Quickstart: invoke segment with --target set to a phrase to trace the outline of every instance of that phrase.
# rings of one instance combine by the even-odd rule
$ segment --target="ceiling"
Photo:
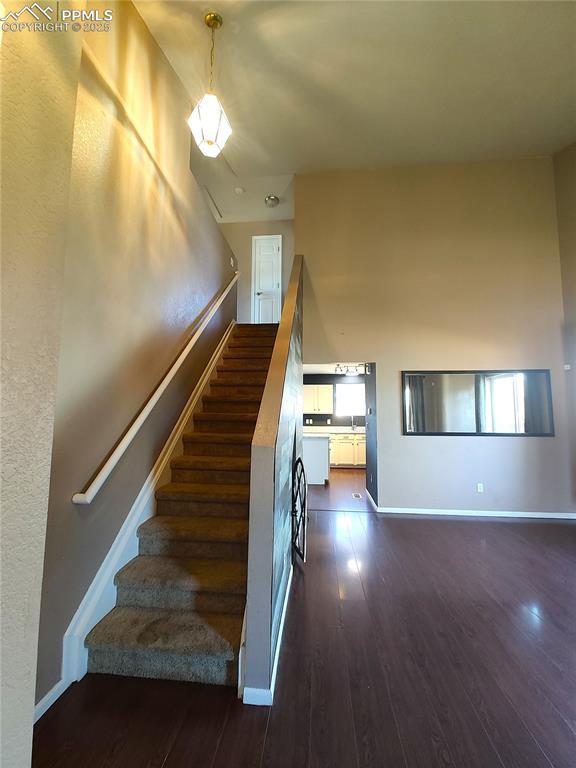
[[[235,131],[220,158],[206,160],[193,145],[190,164],[200,184],[209,191],[215,214],[222,221],[284,219],[293,217],[292,182],[293,174],[330,169],[366,168],[408,164],[456,162],[550,154],[576,139],[576,2],[492,2],[485,0],[452,2],[408,1],[334,1],[280,2],[221,0],[211,4],[175,0],[139,0],[137,7],[195,102],[205,93],[208,77],[209,32],[202,22],[205,10],[218,9],[225,21],[216,37],[215,87]],[[281,202],[276,209],[265,208],[263,198],[268,193],[279,195]],[[233,192],[238,185],[246,190],[241,196]]]

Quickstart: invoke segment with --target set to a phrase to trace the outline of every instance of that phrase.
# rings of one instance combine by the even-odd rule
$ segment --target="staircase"
[[[184,454],[171,461],[171,482],[156,491],[157,514],[138,528],[139,554],[116,574],[117,606],[87,635],[88,672],[231,685],[237,684],[238,658],[246,596],[249,490],[252,440],[278,325],[236,325],[202,402],[201,410],[193,415],[193,430],[183,435]]]

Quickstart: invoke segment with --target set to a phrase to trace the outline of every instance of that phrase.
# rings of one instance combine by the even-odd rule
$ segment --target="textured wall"
[[[563,311],[552,163],[548,158],[513,161],[310,174],[296,177],[295,251],[305,254],[305,363],[317,363],[369,359],[377,363],[378,413],[379,502],[381,506],[400,507],[543,511],[571,511],[575,508],[570,479],[566,387],[562,341]],[[403,437],[401,425],[400,371],[447,369],[550,368],[556,430],[555,438],[451,437]],[[484,482],[485,494],[476,493],[476,482]]]
[[[238,322],[251,322],[251,292],[252,270],[252,237],[259,235],[282,235],[282,298],[284,299],[291,273],[294,255],[294,245],[293,220],[285,221],[247,222],[220,224],[220,228],[229,244],[237,260],[237,267],[240,273],[240,278],[238,284]]]
[[[164,375],[188,339],[199,315],[232,277],[231,254],[189,169],[190,134],[186,121],[190,108],[189,97],[130,1],[115,4],[111,32],[85,34],[74,130],[55,427],[39,642],[37,698],[41,698],[60,678],[63,635],[116,535],[219,338],[235,313],[234,296],[230,297],[100,493],[88,508],[71,504],[72,494],[83,489]]]
[[[562,274],[564,313],[564,335],[566,362],[571,368],[566,374],[567,389],[569,394],[571,438],[572,442],[572,472],[573,494],[576,499],[576,144],[575,142],[554,157],[554,169],[560,255]]]
[[[64,253],[64,226],[69,188],[69,176],[77,76],[80,60],[80,36],[24,33],[4,33],[1,50],[2,254],[2,363],[1,530],[0,534],[2,627],[1,632],[2,723],[0,763],[7,768],[27,768],[30,764],[38,626],[54,414]],[[19,10],[21,3],[4,3],[5,11]]]

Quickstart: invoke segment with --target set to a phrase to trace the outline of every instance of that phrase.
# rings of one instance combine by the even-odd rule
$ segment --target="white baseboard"
[[[532,512],[528,511],[492,510],[441,509],[435,508],[409,508],[385,507],[376,505],[376,504],[368,491],[366,491],[368,497],[374,510],[379,514],[402,515],[421,515],[432,516],[465,517],[506,518],[552,520],[576,520],[576,512]]]
[[[269,688],[262,688],[244,687],[243,694],[243,703],[246,704],[264,706],[271,706],[273,703],[275,686],[285,620],[288,605],[293,573],[293,566],[291,564],[289,574],[288,581],[285,593],[275,655],[272,670],[271,679]]]
[[[67,681],[63,678],[61,678],[34,707],[34,724],[41,717],[64,692],[73,681]]]
[[[232,321],[223,336],[182,412],[152,469],[144,483],[110,549],[79,606],[64,635],[61,678],[55,685],[36,705],[34,716],[36,722],[70,684],[81,679],[87,672],[88,651],[84,646],[84,639],[91,630],[116,604],[115,573],[139,553],[136,532],[140,524],[152,516],[155,509],[155,491],[169,469],[170,459],[178,448],[184,431],[221,355],[236,322]]]

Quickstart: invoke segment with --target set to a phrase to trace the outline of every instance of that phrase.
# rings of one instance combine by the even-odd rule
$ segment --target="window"
[[[335,415],[340,417],[353,416],[364,416],[366,411],[365,400],[365,384],[336,384],[335,389]]]

